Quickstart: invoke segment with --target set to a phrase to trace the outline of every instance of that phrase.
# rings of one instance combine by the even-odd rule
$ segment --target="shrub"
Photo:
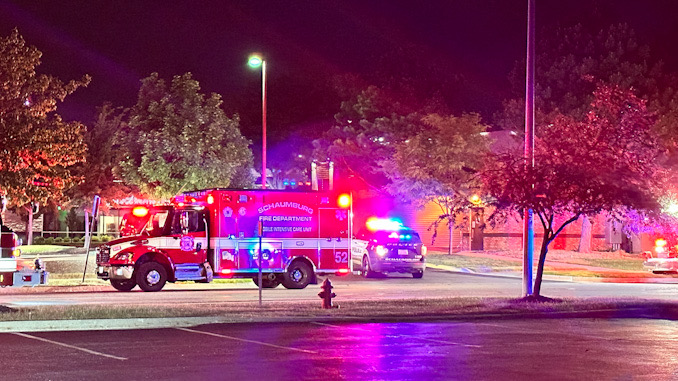
[[[49,237],[44,240],[44,244],[52,244],[54,243],[54,239],[53,237]]]
[[[45,240],[45,238],[41,236],[36,236],[38,237],[34,237],[33,242],[33,243],[37,245],[44,244]]]
[[[64,242],[64,238],[62,237],[57,237],[53,239],[53,242],[56,243],[62,243]]]

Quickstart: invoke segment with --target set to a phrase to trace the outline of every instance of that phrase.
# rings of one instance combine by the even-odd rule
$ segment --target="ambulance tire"
[[[164,266],[157,262],[147,262],[140,265],[138,269],[135,271],[136,277],[136,282],[143,291],[152,292],[160,291],[164,286],[167,280],[167,272]]]
[[[423,270],[419,270],[421,271],[413,272],[412,274],[413,278],[418,279],[419,279],[423,278],[424,272]]]
[[[130,291],[136,287],[136,282],[134,279],[124,280],[110,279],[111,284],[116,290],[126,292]]]
[[[262,280],[262,288],[276,288],[280,283],[280,282],[277,278],[272,280],[264,278]],[[259,285],[258,280],[258,276],[253,278],[253,280],[254,284],[258,286]]]
[[[380,274],[376,272],[371,270],[369,263],[369,260],[366,254],[363,258],[362,262],[361,273],[363,277],[368,278],[375,278],[375,277]]]
[[[282,283],[285,288],[290,289],[302,289],[306,287],[311,281],[313,277],[313,272],[310,266],[304,262],[297,260],[290,265],[287,272],[284,273]]]

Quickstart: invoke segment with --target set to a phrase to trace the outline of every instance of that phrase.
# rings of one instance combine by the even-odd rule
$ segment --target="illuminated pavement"
[[[0,333],[0,356],[9,367],[3,367],[2,379],[45,380],[101,379],[250,380],[331,380],[336,379],[359,380],[386,379],[422,380],[479,379],[526,380],[532,379],[583,380],[629,380],[633,379],[666,380],[675,379],[678,373],[678,328],[673,322],[658,320],[549,319],[545,320],[526,320],[461,322],[338,324],[306,323],[215,324],[188,328],[124,331],[52,332],[32,333]]]
[[[43,287],[30,290],[6,288],[0,290],[0,304],[8,306],[54,305],[73,304],[127,305],[183,304],[245,302],[258,300],[258,289],[250,282],[229,284],[168,284],[164,290],[156,293],[143,293],[138,288],[131,292],[119,292],[108,286],[86,286],[74,288]],[[376,279],[364,279],[358,276],[331,277],[339,304],[343,300],[357,301],[361,300],[456,297],[520,297],[522,284],[520,279],[514,278],[456,273],[428,269],[423,279],[414,279],[405,275]],[[632,297],[669,300],[678,299],[678,284],[626,284],[544,281],[541,294],[552,297]],[[291,301],[318,300],[319,285],[310,285],[304,290],[287,290],[281,286],[263,291],[264,301]]]

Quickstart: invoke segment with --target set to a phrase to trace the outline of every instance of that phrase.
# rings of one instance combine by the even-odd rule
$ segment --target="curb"
[[[678,320],[678,314],[671,309],[658,305],[649,307],[632,306],[614,309],[599,309],[568,311],[525,311],[506,314],[489,312],[473,314],[442,314],[415,316],[380,316],[374,317],[364,316],[288,317],[282,316],[274,318],[270,317],[192,317],[158,318],[102,319],[80,320],[50,320],[10,321],[0,322],[0,333],[55,332],[84,331],[101,331],[184,328],[213,324],[291,323],[374,323],[451,321],[538,319],[647,319]]]

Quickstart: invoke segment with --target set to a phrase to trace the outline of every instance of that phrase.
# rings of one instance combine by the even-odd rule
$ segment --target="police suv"
[[[369,219],[364,229],[360,230],[353,240],[351,249],[353,266],[354,271],[359,270],[361,275],[368,278],[387,273],[411,273],[414,278],[422,278],[426,267],[425,258],[427,249],[417,232],[405,227],[399,221],[378,219]]]

